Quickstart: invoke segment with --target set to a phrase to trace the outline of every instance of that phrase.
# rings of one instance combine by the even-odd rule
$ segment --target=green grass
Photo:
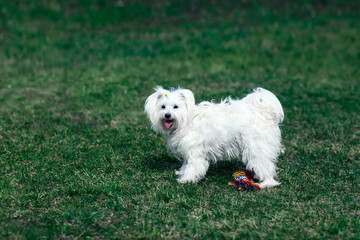
[[[360,70],[360,33],[357,1],[271,1],[191,1],[124,1],[124,7],[114,7],[114,1],[12,1],[2,0],[0,7],[0,239],[83,239],[87,238],[102,239],[195,239],[360,239]],[[181,86],[193,90],[198,101],[214,99],[218,101],[226,96],[241,97],[257,86],[268,88],[278,96],[284,107],[285,119],[282,131],[286,153],[280,156],[278,174],[282,185],[278,188],[256,192],[238,192],[226,186],[233,172],[244,165],[233,161],[212,165],[204,181],[197,184],[178,185],[174,171],[182,165],[167,153],[164,140],[150,129],[150,124],[143,112],[143,103],[156,84],[171,87]]]

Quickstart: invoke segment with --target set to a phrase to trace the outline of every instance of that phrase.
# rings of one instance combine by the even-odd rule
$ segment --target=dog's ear
[[[195,105],[195,99],[194,95],[191,90],[185,89],[180,89],[179,92],[180,97],[181,97],[188,106],[191,107]]]
[[[155,90],[156,92],[152,94],[146,99],[145,104],[145,112],[148,116],[150,119],[152,123],[152,116],[154,115],[156,106],[156,103],[160,95],[160,91],[157,90],[161,88],[160,87],[156,87]]]
[[[153,123],[155,122],[156,114],[156,107],[157,101],[161,98],[165,96],[164,90],[161,86],[157,86],[154,88],[155,92],[147,98],[145,102],[145,112],[148,116],[151,122]]]

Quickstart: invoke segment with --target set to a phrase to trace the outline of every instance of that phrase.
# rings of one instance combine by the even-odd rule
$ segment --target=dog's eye
[[[175,104],[174,109],[177,109],[179,107],[176,105]]]
[[[161,105],[163,106],[160,108],[165,109],[166,108],[165,105]]]

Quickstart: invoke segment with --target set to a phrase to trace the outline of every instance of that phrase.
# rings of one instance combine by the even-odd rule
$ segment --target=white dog
[[[203,102],[196,105],[193,93],[189,90],[179,88],[168,91],[157,85],[154,93],[148,97],[145,103],[145,111],[150,119],[154,130],[161,133],[167,142],[167,146],[177,159],[183,161],[182,167],[176,173],[179,177],[177,182],[182,183],[192,182],[196,183],[204,177],[211,161],[218,159],[227,159],[236,158],[240,156],[247,169],[252,170],[255,174],[255,178],[259,180],[261,188],[268,188],[281,184],[275,180],[276,174],[276,164],[278,155],[282,152],[281,135],[279,124],[283,121],[284,115],[282,107],[276,96],[267,90],[259,88],[239,101],[227,98],[218,104],[211,102]]]

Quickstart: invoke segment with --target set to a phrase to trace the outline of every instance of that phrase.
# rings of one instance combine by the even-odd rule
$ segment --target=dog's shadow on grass
[[[145,166],[147,166],[151,169],[161,172],[165,172],[177,170],[181,167],[182,163],[173,157],[170,156],[165,153],[157,156],[151,156],[147,157],[142,160]],[[233,160],[231,161],[218,161],[220,162],[210,164],[210,166],[206,176],[211,177],[224,177],[231,176],[237,170],[246,167],[242,163],[238,161]]]
[[[221,161],[211,164],[208,171],[206,176],[211,177],[218,177],[223,178],[221,177],[229,178],[230,176],[230,179],[232,175],[236,170],[245,168],[245,165],[238,161],[233,160],[231,161]]]
[[[173,171],[181,167],[181,162],[180,162],[176,159],[164,153],[163,154],[156,156],[151,156],[143,158],[142,160],[145,166],[147,166],[151,169],[161,172]]]

